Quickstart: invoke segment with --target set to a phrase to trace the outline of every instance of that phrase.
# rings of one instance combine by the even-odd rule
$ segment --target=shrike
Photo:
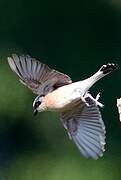
[[[29,56],[23,56],[25,55],[19,56],[13,53],[12,57],[8,57],[8,62],[11,68],[19,77],[21,82],[29,88],[36,94],[38,95],[34,101],[33,106],[34,114],[37,114],[37,112],[48,111],[56,111],[60,113],[60,118],[63,125],[67,131],[70,139],[72,139],[77,146],[82,155],[88,158],[96,159],[102,156],[104,151],[105,139],[105,126],[102,119],[98,106],[104,106],[98,101],[99,97],[99,93],[95,99],[91,95],[88,91],[93,84],[106,75],[117,69],[117,65],[112,63],[107,64],[102,66],[95,74],[88,78],[84,80],[72,83],[72,81],[70,77],[66,75],[55,70],[49,68],[48,66]]]

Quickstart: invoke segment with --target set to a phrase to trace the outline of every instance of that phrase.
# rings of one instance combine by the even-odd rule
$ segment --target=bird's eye
[[[37,101],[34,106],[35,110],[41,103],[40,101]]]

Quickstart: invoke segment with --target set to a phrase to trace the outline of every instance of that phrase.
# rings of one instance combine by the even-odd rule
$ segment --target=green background
[[[121,125],[119,121],[116,105],[116,99],[121,96],[121,20],[121,2],[118,0],[97,0],[73,1],[65,0],[57,1],[53,0],[49,1],[26,0],[0,0],[0,180],[75,180],[121,180]],[[58,114],[49,112],[50,113],[43,112],[34,117],[32,111],[32,103],[35,97],[27,88],[20,84],[18,80],[9,67],[7,62],[7,58],[11,53],[28,54],[47,64],[51,67],[67,74],[75,81],[88,77],[100,68],[101,65],[108,62],[114,62],[118,63],[120,67],[117,71],[103,79],[90,89],[94,97],[98,92],[102,92],[100,101],[105,105],[101,111],[107,129],[106,150],[103,157],[96,161],[82,157],[73,143],[69,139],[59,120]]]

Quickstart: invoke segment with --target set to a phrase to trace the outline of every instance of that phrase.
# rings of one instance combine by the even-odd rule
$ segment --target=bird
[[[39,112],[45,111],[49,111],[58,112],[60,119],[70,138],[74,143],[77,147],[82,155],[87,158],[97,159],[103,156],[105,149],[105,144],[106,132],[105,127],[100,110],[100,107],[103,107],[103,104],[98,101],[101,94],[97,94],[96,98],[93,97],[89,91],[89,90],[98,80],[117,69],[118,65],[114,63],[109,63],[102,65],[100,69],[95,73],[91,76],[83,80],[78,81],[73,83],[69,76],[51,68],[47,65],[32,57],[28,55],[22,55],[12,54],[11,57],[8,57],[8,63],[12,71],[17,74],[21,83],[22,83],[35,93],[37,96],[33,103],[33,110],[35,115]]]

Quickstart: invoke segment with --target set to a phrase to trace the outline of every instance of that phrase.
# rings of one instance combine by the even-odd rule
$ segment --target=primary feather
[[[88,107],[83,101],[83,106],[82,104],[82,100],[79,105],[71,110],[61,113],[61,120],[68,132],[71,138],[77,146],[80,151],[84,156],[88,158],[89,157],[96,159],[100,156],[104,155],[103,154],[105,142],[105,126],[102,119],[99,109],[96,104],[90,97],[86,97],[85,100],[87,104],[88,102]]]
[[[29,55],[23,56],[25,55],[19,56],[13,53],[12,57],[8,57],[8,62],[11,68],[19,77],[21,82],[29,88],[35,93],[39,95],[42,94],[46,95],[48,93],[53,91],[54,89],[67,84],[72,83],[71,78],[68,76],[64,74],[50,68],[45,64],[44,64],[33,58],[32,59]]]

